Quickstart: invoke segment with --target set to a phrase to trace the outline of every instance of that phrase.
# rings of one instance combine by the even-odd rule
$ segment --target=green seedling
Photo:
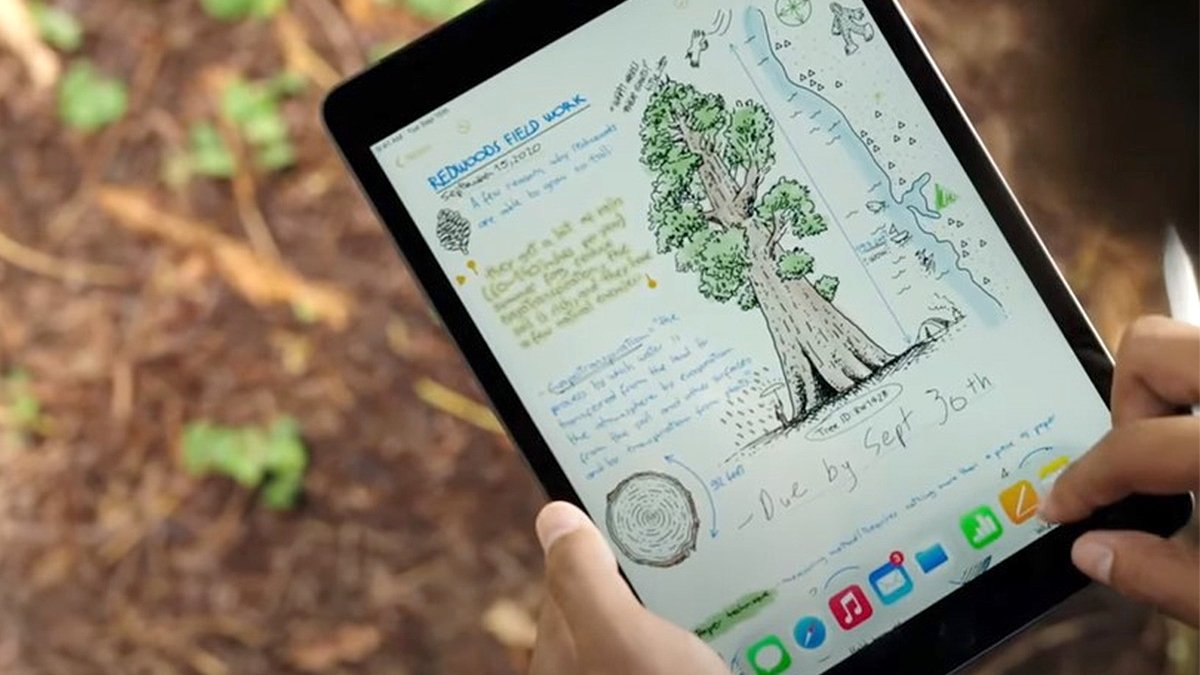
[[[217,425],[204,421],[189,423],[183,431],[183,457],[185,466],[192,475],[223,475],[248,488],[261,488],[260,499],[270,509],[284,510],[293,508],[300,494],[308,461],[307,453],[297,423],[292,418],[284,417],[275,420],[268,428],[257,426],[234,427]]]
[[[72,64],[61,80],[58,91],[58,111],[63,122],[73,128],[86,133],[95,132],[119,120],[127,110],[128,98],[125,84],[118,79],[107,77],[97,71],[88,60],[80,60]]]
[[[44,41],[62,52],[74,52],[82,46],[83,38],[83,28],[77,19],[69,12],[46,4],[42,2],[32,2],[29,7],[40,35]]]

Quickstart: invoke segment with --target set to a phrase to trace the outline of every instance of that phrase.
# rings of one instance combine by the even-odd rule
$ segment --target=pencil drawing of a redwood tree
[[[824,233],[827,227],[810,196],[809,188],[788,177],[779,177],[769,189],[761,191],[774,163],[774,121],[763,106],[750,100],[728,106],[721,95],[702,92],[690,85],[664,77],[648,100],[641,126],[642,162],[655,175],[649,220],[661,254],[674,253],[678,270],[698,274],[700,294],[711,300],[736,303],[744,310],[761,312],[774,343],[791,404],[791,422],[799,421],[828,401],[867,378],[894,358],[832,304],[840,281],[830,274],[814,279],[815,258],[797,245],[800,240]]]

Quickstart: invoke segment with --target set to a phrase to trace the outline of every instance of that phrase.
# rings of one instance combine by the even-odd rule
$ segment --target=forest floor
[[[269,20],[217,21],[194,0],[53,0],[84,26],[82,55],[128,85],[128,112],[90,135],[64,127],[52,89],[57,75],[0,50],[0,673],[347,673],[524,673],[540,596],[540,557],[530,524],[543,497],[485,407],[479,389],[323,135],[318,116],[321,94],[383,47],[412,39],[435,25],[398,1],[291,0]],[[1013,0],[908,0],[917,25],[1105,337],[1115,344],[1122,326],[1139,313],[1164,309],[1156,266],[1161,221],[1195,222],[1195,149],[1194,30],[1171,10],[1136,13],[1117,0],[1031,4]],[[975,673],[1121,673],[1129,675],[1195,672],[1195,633],[1095,591],[989,658]],[[184,430],[205,419],[229,429],[267,425],[285,416],[297,419],[308,458],[301,499],[289,509],[267,509],[258,494],[225,477],[196,475],[185,467]],[[222,119],[220,100],[233,81],[273,81],[286,70],[305,81],[277,103],[295,158],[280,170],[248,170],[252,153]],[[1191,65],[1159,72],[1127,59],[1148,44],[1168,53],[1180,39]],[[202,173],[193,130],[207,120],[229,147]],[[1125,119],[1119,101],[1139,99],[1138,119]],[[1119,190],[1102,167],[1124,170]],[[237,169],[217,178],[228,158]]]

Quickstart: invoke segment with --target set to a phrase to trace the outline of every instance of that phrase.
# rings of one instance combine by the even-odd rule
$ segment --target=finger
[[[1153,604],[1166,613],[1193,626],[1200,622],[1200,554],[1193,548],[1179,541],[1163,539],[1147,533],[1127,531],[1098,531],[1085,534],[1076,541],[1072,550],[1072,560],[1079,569],[1093,579],[1137,600]]]
[[[549,593],[569,628],[578,649],[584,650],[588,643],[599,637],[623,633],[629,619],[638,616],[644,611],[620,575],[613,555],[598,529],[582,511],[566,502],[555,502],[544,507],[537,520],[536,529],[546,555],[546,572]]]
[[[542,607],[538,623],[537,638],[530,666],[530,675],[557,675],[580,672],[576,656],[574,643],[564,618],[551,598],[547,598]]]
[[[1197,489],[1200,484],[1200,418],[1189,416],[1176,416],[1167,418],[1144,419],[1113,429],[1092,449],[1070,465],[1057,480],[1041,507],[1040,516],[1049,522],[1071,522],[1084,518],[1096,509],[1134,493],[1151,494],[1175,494]]]
[[[1113,425],[1119,425],[1145,418],[1166,415],[1183,406],[1190,406],[1200,402],[1200,328],[1161,317],[1144,317],[1132,324],[1123,337],[1117,356],[1112,393]]]

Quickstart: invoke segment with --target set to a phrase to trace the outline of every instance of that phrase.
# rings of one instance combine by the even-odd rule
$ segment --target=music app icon
[[[857,585],[851,585],[831,597],[828,604],[832,614],[840,627],[844,630],[849,631],[869,619],[873,613],[873,609],[861,587]]]

